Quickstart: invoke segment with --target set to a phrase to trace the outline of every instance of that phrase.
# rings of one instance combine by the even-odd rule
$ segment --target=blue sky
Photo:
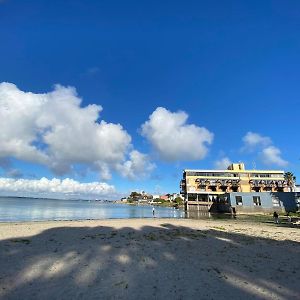
[[[300,5],[298,1],[76,1],[24,1],[0,0],[0,82],[7,82],[0,89],[0,111],[2,131],[0,135],[0,175],[4,178],[22,178],[28,180],[38,180],[42,178],[73,179],[77,183],[104,182],[117,193],[126,193],[133,189],[155,192],[179,192],[179,182],[183,168],[218,168],[229,162],[244,161],[249,168],[280,169],[289,170],[300,176],[299,132],[300,90],[299,86],[300,70]],[[84,108],[92,104],[100,106],[88,115]],[[63,127],[69,132],[61,134],[57,131]],[[10,120],[5,112],[6,105],[10,110]],[[60,85],[53,94],[55,83]],[[20,110],[20,103],[24,103],[24,109]],[[107,122],[98,127],[102,119]],[[72,145],[66,151],[66,143]],[[42,95],[47,95],[45,104]],[[103,138],[103,131],[109,135]],[[54,120],[54,115],[62,117]]]

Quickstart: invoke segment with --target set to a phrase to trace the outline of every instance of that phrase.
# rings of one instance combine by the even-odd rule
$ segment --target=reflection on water
[[[225,220],[231,220],[233,219],[239,222],[253,222],[258,223],[265,222],[270,223],[268,222],[273,222],[273,218],[272,215],[264,214],[254,215],[256,214],[242,214],[234,215],[227,213],[211,213],[207,211],[199,210],[200,211],[194,210],[192,211],[188,211],[184,213],[186,219],[187,218],[194,219],[198,219]]]
[[[103,203],[95,201],[69,200],[64,200],[44,199],[0,197],[0,222],[32,221],[55,220],[75,220],[98,219],[131,218],[152,218],[152,206],[146,205],[133,205],[109,203]],[[155,217],[160,218],[181,218],[204,219],[231,219],[235,217],[230,214],[214,214],[201,210],[190,211],[186,212],[181,209],[176,209],[169,207],[161,207],[155,206]],[[272,217],[268,216],[242,215],[237,215],[235,219],[239,221],[268,222],[272,221]]]
[[[152,218],[152,206],[144,205],[132,205],[108,203],[103,203],[95,201],[67,200],[41,199],[25,198],[0,198],[0,222],[23,221],[61,220],[73,220],[96,219],[127,218]],[[159,207],[155,206],[155,217],[162,218],[184,218],[185,214],[183,210],[166,207]]]
[[[207,211],[199,210],[191,210],[193,211],[189,211],[185,212],[185,218],[200,219],[208,219],[206,218],[213,219],[230,219],[235,218],[233,215],[224,213],[211,213]]]

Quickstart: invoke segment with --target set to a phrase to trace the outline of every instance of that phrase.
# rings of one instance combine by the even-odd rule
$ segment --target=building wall
[[[276,192],[272,193],[268,192],[258,193],[247,193],[236,192],[227,194],[223,195],[227,198],[228,202],[231,206],[235,208],[236,212],[270,212],[277,211],[281,212],[296,211],[297,209],[297,194],[292,192]],[[253,197],[260,197],[261,205],[254,205]],[[242,201],[243,205],[238,205],[236,201],[238,199],[235,197],[242,197]]]
[[[295,197],[296,199],[297,211],[300,211],[300,191],[296,192],[295,193],[296,196]]]
[[[264,170],[245,170],[243,164],[233,164],[226,170],[185,170],[183,174],[183,179],[181,182],[181,190],[182,194],[191,193],[203,193],[220,194],[234,192],[288,192],[287,182],[284,179],[284,171]]]

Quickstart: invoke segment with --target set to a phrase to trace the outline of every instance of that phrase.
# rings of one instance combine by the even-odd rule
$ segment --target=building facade
[[[206,204],[208,202],[213,202],[217,199],[220,199],[220,195],[224,195],[226,193],[234,193],[238,192],[243,193],[257,193],[268,192],[270,193],[285,192],[289,191],[287,183],[284,178],[284,171],[270,170],[246,170],[243,163],[231,164],[226,170],[183,170],[183,177],[180,184],[181,192],[185,200],[187,210],[191,204],[192,205]]]
[[[275,212],[273,211],[282,212],[294,212],[298,210],[298,206],[297,204],[300,199],[300,194],[293,192],[254,192],[248,193],[236,192],[231,193],[227,193],[223,195],[225,202],[238,213],[244,213]]]

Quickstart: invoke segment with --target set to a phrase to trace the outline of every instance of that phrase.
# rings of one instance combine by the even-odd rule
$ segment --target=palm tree
[[[289,186],[291,193],[294,189],[294,187],[296,180],[296,176],[291,172],[285,172],[284,177],[284,178],[287,182],[287,185]]]

